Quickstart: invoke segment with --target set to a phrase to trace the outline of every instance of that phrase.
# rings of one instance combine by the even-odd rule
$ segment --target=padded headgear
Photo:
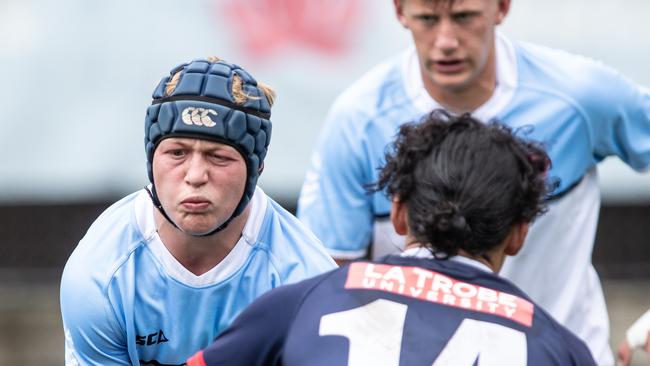
[[[194,60],[171,70],[170,75],[163,78],[153,93],[153,103],[148,107],[145,122],[145,145],[148,175],[153,187],[151,194],[155,204],[160,204],[156,193],[152,167],[154,152],[160,142],[167,137],[187,137],[214,141],[232,146],[243,156],[247,166],[247,180],[243,195],[230,220],[241,213],[252,198],[271,137],[270,105],[263,91],[258,87],[257,82],[248,72],[236,65],[223,61]],[[236,73],[242,79],[242,91],[249,98],[242,104],[236,103],[232,93],[233,78]],[[180,71],[180,76],[173,92],[169,95],[165,95],[165,88],[175,74]]]

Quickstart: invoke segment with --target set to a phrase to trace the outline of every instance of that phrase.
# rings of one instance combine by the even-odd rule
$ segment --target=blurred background
[[[115,200],[147,184],[143,138],[143,119],[155,84],[174,66],[194,58],[216,55],[240,65],[277,90],[278,98],[273,110],[273,138],[260,186],[288,209],[294,210],[306,166],[326,112],[336,95],[375,64],[410,45],[409,35],[395,19],[391,0],[143,0],[139,1],[35,0],[0,0],[0,136],[0,364],[55,365],[63,364],[63,340],[58,301],[58,283],[64,262],[95,217]],[[650,7],[648,0],[609,1],[605,0],[516,0],[501,30],[513,39],[538,43],[595,58],[613,67],[643,86],[650,86],[650,24],[646,20]],[[612,345],[618,342],[627,326],[650,306],[650,173],[636,173],[616,159],[608,159],[600,165],[603,204],[593,259],[604,283],[612,324]],[[643,364],[643,357],[635,356],[635,364]]]

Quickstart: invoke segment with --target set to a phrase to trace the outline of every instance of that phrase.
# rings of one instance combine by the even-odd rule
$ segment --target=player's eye
[[[186,155],[186,151],[182,149],[172,149],[168,151],[168,154],[175,158],[178,158],[183,157]]]
[[[458,23],[466,23],[470,21],[476,16],[477,16],[477,13],[473,12],[460,12],[453,15],[453,17],[454,21]]]
[[[431,14],[421,14],[415,16],[415,19],[421,23],[426,26],[430,26],[436,24],[439,20],[439,16]]]
[[[214,163],[219,164],[225,164],[231,162],[235,160],[236,159],[231,156],[220,152],[218,153],[213,153],[209,155],[210,158]]]

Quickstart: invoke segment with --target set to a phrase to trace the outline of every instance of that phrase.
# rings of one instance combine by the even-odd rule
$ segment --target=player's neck
[[[494,252],[495,253],[488,253],[481,255],[477,256],[473,256],[466,252],[461,249],[458,254],[460,256],[466,257],[479,262],[485,265],[491,269],[495,273],[499,273],[503,265],[505,259],[505,255]]]
[[[502,250],[495,250],[489,253],[484,254],[479,256],[474,256],[470,254],[462,249],[459,250],[457,255],[471,259],[479,262],[485,265],[491,269],[494,273],[498,273],[502,267],[505,259],[505,255]],[[422,248],[426,248],[426,246],[418,242],[413,238],[407,235],[406,239],[406,243],[405,250],[412,249]],[[427,251],[430,249],[426,249]]]
[[[497,85],[496,68],[496,57],[494,47],[492,52],[489,56],[485,66],[481,72],[471,84],[461,86],[445,88],[433,84],[432,80],[422,74],[424,87],[432,98],[445,109],[455,114],[470,113],[476,110],[488,101],[494,93]]]
[[[159,235],[163,244],[176,259],[181,264],[188,270],[196,275],[200,275],[210,270],[220,263],[230,252],[235,246],[241,237],[241,234],[246,223],[250,212],[250,205],[242,213],[231,221],[226,228],[219,232],[209,236],[201,237],[193,236],[183,232],[174,226],[168,221],[155,209],[155,217]]]

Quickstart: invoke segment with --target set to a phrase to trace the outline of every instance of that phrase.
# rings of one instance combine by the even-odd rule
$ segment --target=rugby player
[[[252,365],[421,365],[490,366],[595,365],[592,356],[585,344],[548,314],[515,285],[497,275],[507,255],[516,255],[522,247],[529,225],[546,207],[548,157],[543,149],[514,135],[509,128],[495,123],[485,124],[466,115],[451,117],[444,112],[434,112],[421,123],[403,125],[380,173],[376,189],[386,189],[392,200],[391,221],[396,232],[406,236],[406,251],[371,262],[358,261],[317,277],[271,291],[247,308],[213,344],[188,360],[188,366]]]
[[[63,317],[67,365],[181,365],[191,355],[211,342],[245,306],[270,289],[319,274],[336,266],[315,236],[296,219],[265,194],[256,184],[263,168],[271,136],[270,114],[275,93],[239,66],[216,58],[183,63],[161,80],[153,93],[153,101],[147,110],[144,127],[147,168],[150,185],[118,201],[97,218],[67,261],[61,283],[61,309]]]
[[[440,107],[457,114],[468,112],[484,122],[496,118],[513,129],[529,125],[529,138],[544,143],[553,162],[551,174],[561,180],[551,198],[549,212],[532,226],[523,255],[507,259],[501,274],[519,286],[543,307],[586,342],[600,365],[612,365],[614,359],[609,343],[609,319],[600,282],[591,260],[601,200],[596,165],[608,156],[617,156],[634,169],[642,170],[650,168],[650,93],[601,63],[554,49],[513,41],[496,31],[508,14],[511,0],[392,0],[398,20],[412,35],[414,46],[376,67],[342,93],[333,105],[326,120],[304,181],[298,206],[298,217],[312,229],[337,260],[348,260],[366,257],[376,258],[404,249],[404,238],[395,233],[389,219],[391,203],[382,191],[368,196],[363,187],[377,180],[384,150],[400,126]]]

